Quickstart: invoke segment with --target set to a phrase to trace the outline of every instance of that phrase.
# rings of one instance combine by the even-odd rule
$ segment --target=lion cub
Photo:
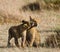
[[[31,26],[27,31],[26,40],[27,46],[32,47],[33,46],[38,47],[38,46],[40,43],[40,35],[37,31],[36,26],[37,28],[37,22],[33,19],[32,19],[30,15],[30,22]]]
[[[22,20],[22,24],[21,24],[17,26],[13,26],[9,28],[8,33],[9,34],[8,37],[8,42],[7,46],[10,47],[10,43],[11,45],[10,41],[13,37],[15,41],[15,45],[18,47],[19,47],[18,38],[22,38],[21,46],[24,47],[25,46],[26,36],[26,31],[30,26],[29,22],[24,20]]]

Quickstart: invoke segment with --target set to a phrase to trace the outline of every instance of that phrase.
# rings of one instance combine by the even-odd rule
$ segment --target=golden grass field
[[[27,0],[22,1],[24,0],[0,0],[0,8],[1,6],[0,11],[0,52],[60,52],[60,48],[48,48],[44,47],[34,48],[35,47],[27,48],[29,47],[21,48],[17,48],[14,44],[14,40],[12,39],[11,41],[13,46],[9,48],[7,48],[8,33],[8,29],[12,26],[20,24],[21,20],[25,19],[23,20],[29,20],[29,16],[30,16],[35,19],[38,23],[37,29],[39,30],[37,31],[44,30],[49,30],[57,28],[60,28],[60,9],[59,11],[51,10],[43,10],[43,9],[40,11],[35,11],[33,12],[29,11],[25,11],[25,12],[21,9],[20,8],[24,5],[29,3],[25,1]],[[54,33],[49,32],[49,33],[44,32],[42,33],[43,32],[40,33],[41,39],[41,43],[43,43],[44,42],[46,37],[52,34],[56,34]],[[32,0],[29,0],[31,3],[32,1]],[[33,1],[34,2],[36,1],[34,0]]]

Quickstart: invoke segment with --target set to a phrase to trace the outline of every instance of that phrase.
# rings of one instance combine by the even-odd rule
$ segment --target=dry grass
[[[51,11],[44,11],[46,10],[40,12],[38,13],[33,12],[35,13],[31,12],[27,11],[29,12],[23,12],[22,16],[23,16],[22,20],[23,19],[28,20],[30,15],[31,15],[33,19],[34,18],[37,19],[36,18],[40,20],[37,20],[39,22],[38,25],[37,29],[40,30],[44,30],[53,29],[60,24],[59,20],[60,22],[60,18],[58,17],[59,15],[60,17],[59,12]],[[41,52],[39,51],[43,52],[47,51],[45,52],[57,52],[57,50],[60,51],[58,48],[41,48],[43,47],[37,48],[32,48],[34,47],[30,48],[27,48],[27,47],[23,49],[22,48],[18,49],[14,44],[14,43],[13,39],[12,42],[11,40],[13,47],[9,48],[5,47],[7,46],[8,34],[8,30],[11,26],[20,24],[18,23],[13,23],[15,22],[11,23],[6,24],[6,23],[2,25],[0,25],[0,51],[2,52],[6,51],[4,52],[11,52],[9,51],[13,52],[17,51],[20,52],[20,51],[24,52],[28,51],[26,52],[38,52],[36,51]],[[44,32],[39,34],[41,34],[41,42],[43,43],[44,42],[46,37],[52,34],[51,32],[48,33]],[[23,14],[29,14],[27,16]],[[24,18],[25,16],[27,19]],[[48,14],[48,15],[47,16],[47,14]],[[54,34],[54,33],[53,32],[53,34]]]
[[[17,24],[7,24],[9,25],[3,24],[5,25],[0,25],[0,52],[58,52],[56,51],[60,52],[60,49],[58,48],[44,48],[46,47],[42,48],[42,47],[37,48],[29,47],[31,48],[24,47],[26,48],[17,48],[14,44],[13,38],[12,40],[11,43],[12,41],[13,47],[7,48],[7,44],[8,32],[8,28],[9,30],[10,26],[15,25]]]
[[[56,51],[60,52],[60,50],[57,48],[44,48],[46,47],[42,48],[43,47],[36,48],[30,47],[32,48],[27,48],[27,47],[23,49],[23,48],[18,49],[18,48],[14,46],[15,47],[8,48],[6,47],[8,38],[8,30],[11,26],[20,24],[21,20],[23,20],[24,19],[29,21],[29,16],[33,16],[31,17],[34,18],[38,23],[38,27],[36,28],[40,31],[41,30],[48,30],[53,29],[60,26],[60,9],[59,11],[51,10],[47,11],[49,10],[34,11],[34,12],[29,11],[25,11],[25,12],[21,10],[18,10],[24,5],[29,3],[22,0],[14,0],[16,1],[10,0],[0,0],[0,8],[1,6],[0,11],[0,52],[58,52]],[[41,43],[44,43],[46,37],[52,34],[51,32],[48,33],[44,32],[39,34],[41,34]],[[14,44],[13,39],[12,41],[13,46]]]

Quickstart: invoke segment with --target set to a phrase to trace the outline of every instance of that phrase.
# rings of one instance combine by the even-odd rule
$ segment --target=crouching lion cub
[[[30,15],[30,22],[31,26],[27,31],[26,40],[27,46],[31,47],[32,46],[38,47],[38,46],[40,43],[40,37],[39,33],[38,33],[36,28],[37,26],[37,22],[33,19],[32,19]]]

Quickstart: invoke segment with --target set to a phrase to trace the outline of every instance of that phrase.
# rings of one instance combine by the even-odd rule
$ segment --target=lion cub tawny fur
[[[38,47],[38,46],[40,43],[40,35],[37,31],[36,26],[37,28],[37,22],[33,19],[30,17],[30,22],[31,26],[30,29],[27,30],[27,34],[26,38],[27,46],[31,46],[29,47],[33,46]]]

